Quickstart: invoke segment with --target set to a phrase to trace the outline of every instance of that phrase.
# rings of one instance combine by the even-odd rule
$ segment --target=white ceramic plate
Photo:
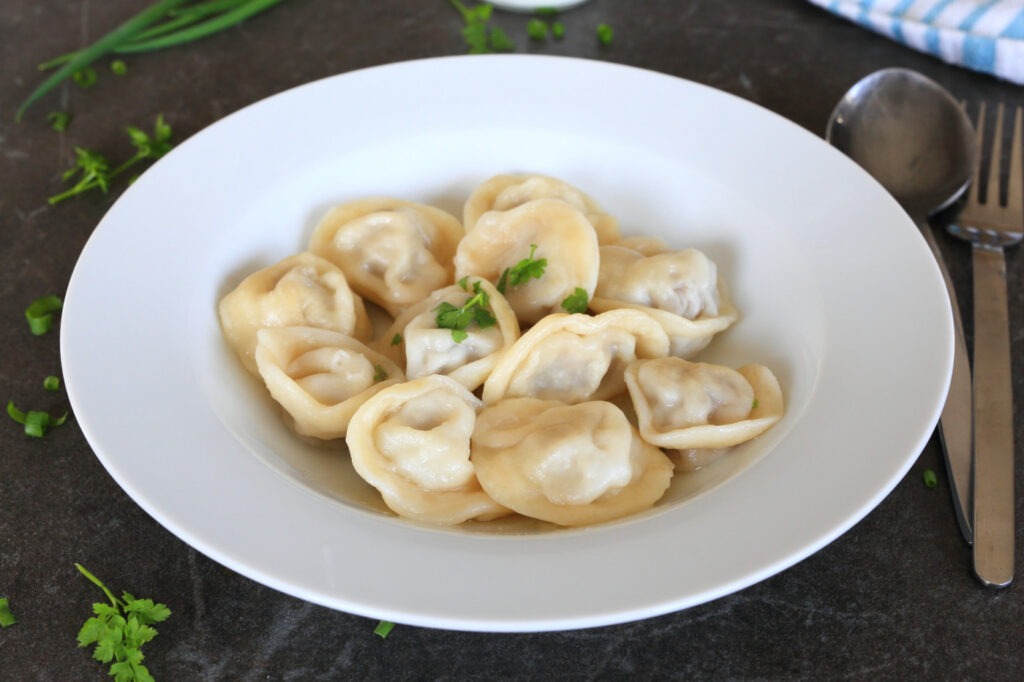
[[[328,607],[403,623],[454,629],[520,631],[577,628],[639,619],[705,602],[769,577],[821,548],[857,522],[895,486],[924,446],[937,420],[951,369],[951,315],[937,268],[915,227],[890,197],[859,168],[807,131],[747,102],[700,85],[633,68],[575,59],[483,55],[410,62],[353,72],[290,90],[233,114],[181,144],[125,192],[94,232],[73,274],[62,319],[63,370],[75,415],[101,462],[133,499],[169,530],[211,558],[263,584]],[[788,400],[787,416],[773,430],[697,476],[678,476],[665,499],[651,512],[617,523],[575,531],[479,525],[453,529],[424,528],[392,517],[339,454],[299,443],[221,340],[214,307],[245,274],[303,249],[316,220],[330,205],[369,194],[386,194],[438,205],[458,214],[469,191],[494,173],[532,170],[562,177],[587,191],[619,218],[625,232],[661,234],[678,247],[696,246],[714,257],[731,286],[742,320],[713,343],[704,358],[731,364],[760,362],[776,370]]]

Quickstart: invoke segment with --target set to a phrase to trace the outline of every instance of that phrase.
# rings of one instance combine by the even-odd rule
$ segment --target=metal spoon
[[[957,519],[967,543],[973,543],[971,492],[973,437],[973,411],[971,377],[957,298],[949,275],[927,219],[958,199],[971,181],[978,159],[977,143],[972,125],[956,100],[940,85],[920,74],[906,69],[892,68],[872,73],[854,85],[835,107],[827,126],[826,139],[860,165],[886,188],[914,220],[934,253],[946,284],[953,311],[955,348],[951,386],[940,420],[940,431]]]

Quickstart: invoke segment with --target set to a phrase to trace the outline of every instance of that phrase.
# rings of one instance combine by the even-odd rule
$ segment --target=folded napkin
[[[1017,83],[1024,84],[1024,0],[809,0],[815,4],[917,50],[933,55],[949,63],[986,73]]]

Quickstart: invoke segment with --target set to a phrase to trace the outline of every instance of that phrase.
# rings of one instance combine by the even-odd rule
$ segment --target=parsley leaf
[[[472,286],[472,294],[460,308],[444,300],[432,310],[436,313],[435,322],[438,328],[452,330],[452,337],[458,344],[468,338],[467,329],[474,323],[482,329],[494,326],[498,322],[490,309],[489,295],[482,288],[479,281],[475,281]]]
[[[143,662],[144,656],[140,648],[156,636],[157,630],[152,625],[167,619],[171,613],[169,608],[150,599],[138,599],[124,591],[120,600],[97,578],[77,562],[75,567],[88,579],[103,590],[111,604],[93,603],[93,616],[85,621],[78,634],[77,639],[79,647],[94,645],[93,658],[101,663],[110,664],[110,674],[118,682],[153,682],[153,677]]]
[[[586,290],[580,287],[576,287],[573,293],[566,297],[561,303],[561,307],[569,313],[583,313],[587,310],[589,302],[589,298]]]
[[[0,599],[0,627],[6,628],[18,622],[9,605],[8,599],[5,597]]]
[[[537,259],[533,258],[537,248],[537,244],[531,244],[531,249],[528,257],[521,260],[510,268],[503,271],[496,286],[497,290],[503,295],[509,285],[515,287],[531,279],[540,279],[544,273],[548,262],[545,258]]]
[[[64,173],[61,180],[68,182],[77,177],[76,184],[64,192],[50,197],[48,201],[52,206],[69,198],[97,188],[106,193],[109,189],[111,180],[142,161],[159,159],[172,148],[170,127],[164,120],[161,114],[156,119],[152,135],[134,127],[127,127],[126,131],[132,144],[136,150],[135,155],[113,169],[109,160],[101,154],[79,147],[75,147],[76,159],[75,166]]]
[[[515,50],[515,44],[501,28],[489,25],[494,8],[489,4],[483,3],[469,8],[459,0],[450,0],[451,5],[460,13],[464,23],[462,31],[462,36],[470,54],[478,54]]]
[[[389,376],[386,370],[379,364],[375,364],[374,369],[373,382],[376,383],[386,380]]]
[[[392,338],[390,344],[392,346],[400,345],[404,341],[403,337],[401,333],[396,333]]]

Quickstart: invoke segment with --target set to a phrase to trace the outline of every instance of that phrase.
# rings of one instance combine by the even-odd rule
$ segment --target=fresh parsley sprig
[[[566,297],[561,303],[561,308],[570,313],[585,313],[589,304],[589,298],[586,290],[580,287],[576,287],[573,293]]]
[[[110,664],[110,674],[118,682],[153,682],[154,679],[143,662],[142,646],[156,637],[157,631],[152,625],[164,621],[172,614],[166,605],[154,602],[150,599],[138,599],[124,591],[120,599],[96,577],[81,565],[76,563],[76,568],[88,579],[100,588],[111,603],[93,603],[94,616],[85,621],[77,637],[79,648],[94,645],[93,658],[105,664]]]
[[[109,54],[126,54],[162,49],[194,41],[231,27],[254,15],[272,7],[284,0],[159,0],[135,15],[85,49],[52,59],[40,65],[40,71],[60,67],[33,91],[20,106],[15,117],[19,121],[30,106],[68,78],[75,78],[77,74],[93,74],[85,77],[94,81],[96,72],[90,67],[95,61]]]
[[[164,121],[163,116],[159,114],[154,125],[153,133],[149,134],[138,128],[129,126],[125,129],[135,150],[134,155],[113,169],[109,160],[102,154],[79,147],[75,147],[76,159],[75,166],[66,171],[61,178],[66,182],[77,180],[72,187],[49,198],[48,202],[52,205],[94,189],[99,189],[104,193],[108,192],[112,180],[126,171],[145,161],[155,160],[166,154],[173,146],[170,140],[172,132],[170,126]]]
[[[464,23],[462,35],[470,54],[477,54],[510,51],[515,49],[515,44],[500,27],[490,25],[493,9],[490,4],[484,3],[469,7],[458,0],[450,0],[451,5],[460,13]]]
[[[530,255],[509,268],[505,268],[499,278],[495,288],[504,295],[508,286],[517,286],[531,279],[539,279],[543,276],[548,262],[545,258],[538,259],[534,258],[537,248],[537,244],[530,244]]]
[[[442,302],[432,310],[436,313],[435,322],[438,328],[450,329],[454,341],[459,344],[468,337],[467,329],[474,324],[483,329],[494,326],[498,321],[489,308],[490,302],[488,293],[482,289],[479,281],[475,281],[472,286],[472,294],[460,308],[446,301]],[[467,279],[463,278],[459,283],[464,290],[468,290]]]

